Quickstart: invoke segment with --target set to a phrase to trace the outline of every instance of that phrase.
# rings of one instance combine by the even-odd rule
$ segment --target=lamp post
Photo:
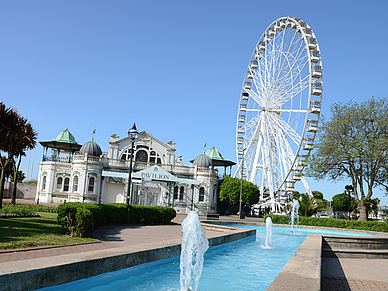
[[[134,123],[133,127],[128,131],[128,136],[131,140],[131,151],[130,155],[129,174],[127,188],[126,198],[127,212],[127,224],[129,224],[130,220],[130,208],[129,204],[130,200],[131,182],[132,166],[133,157],[134,153],[134,143],[137,139],[139,135],[139,132],[137,131],[135,123]]]
[[[241,165],[241,176],[240,191],[239,208],[239,219],[244,219],[244,217],[242,213],[242,194],[243,178],[243,174],[244,158],[244,154],[246,149],[245,148],[241,151],[243,151],[243,153]]]

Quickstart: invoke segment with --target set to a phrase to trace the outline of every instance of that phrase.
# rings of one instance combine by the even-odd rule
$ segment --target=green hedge
[[[375,221],[351,221],[347,220],[330,218],[308,217],[299,216],[299,225],[326,227],[338,228],[353,229],[382,232],[388,232],[388,224],[386,223]],[[290,224],[290,216],[280,215],[275,215],[271,214],[265,216],[264,219],[270,216],[273,223],[276,224]]]
[[[76,202],[71,202],[69,203],[65,203],[58,206],[58,213],[57,222],[72,236],[83,236],[87,230],[91,228],[111,224],[125,224],[127,221],[127,208],[126,204],[121,204],[117,203],[111,204],[92,204]],[[130,205],[130,224],[165,224],[170,223],[172,219],[176,216],[176,212],[173,208],[167,207],[159,207]]]

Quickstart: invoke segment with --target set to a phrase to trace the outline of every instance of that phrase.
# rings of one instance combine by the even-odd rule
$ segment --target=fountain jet
[[[272,244],[272,231],[273,225],[271,217],[268,216],[266,219],[266,235],[265,244],[265,248],[271,248]]]
[[[183,232],[181,248],[180,267],[180,285],[181,291],[195,291],[197,290],[203,267],[204,255],[208,248],[209,244],[206,236],[200,223],[197,213],[191,210],[182,223]]]
[[[298,213],[299,207],[300,205],[298,200],[294,199],[292,204],[291,221],[291,233],[293,233],[293,227],[295,222],[295,218],[297,219],[297,223],[299,223],[299,217]]]

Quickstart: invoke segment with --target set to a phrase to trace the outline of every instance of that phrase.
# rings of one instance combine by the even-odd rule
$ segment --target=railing
[[[101,159],[103,158],[99,157],[92,156],[86,155],[79,155],[75,154],[73,157],[74,161],[86,161],[101,162]]]
[[[72,162],[73,157],[71,156],[64,157],[62,156],[47,156],[43,155],[43,161],[53,162],[70,163]]]
[[[104,157],[97,157],[85,155],[74,154],[74,155],[68,157],[48,156],[43,156],[43,161],[50,161],[55,162],[70,163],[74,161],[80,161],[97,162],[101,163],[103,167],[118,168],[129,168],[130,160],[111,159]],[[181,174],[189,176],[194,174],[194,169],[193,167],[177,165],[165,164],[149,163],[134,161],[133,168],[134,171],[138,171],[146,169],[153,166],[159,166],[163,169],[173,174]],[[212,173],[218,176],[218,170],[213,168],[197,168],[197,172],[204,173]]]

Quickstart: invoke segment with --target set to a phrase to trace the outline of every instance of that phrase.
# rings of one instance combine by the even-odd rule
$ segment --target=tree
[[[292,195],[292,199],[299,200],[299,199],[301,195],[299,191],[293,191]]]
[[[312,191],[313,196],[315,199],[319,199],[323,200],[324,199],[323,197],[323,193],[319,191],[315,190],[316,191]]]
[[[377,218],[378,210],[378,206],[380,203],[380,199],[378,198],[373,198],[375,199],[370,199],[370,200],[366,202],[368,211],[368,215],[369,217],[369,212],[370,212],[374,211],[373,212],[375,215],[376,220]]]
[[[33,149],[36,143],[37,133],[32,127],[32,125],[23,117],[18,114],[16,110],[6,107],[4,103],[0,102],[0,154],[6,153],[7,157],[4,160],[2,155],[0,161],[1,174],[0,177],[0,208],[2,208],[2,204],[4,188],[4,183],[7,169],[13,160],[13,169],[16,174],[20,166],[21,156],[25,155],[24,151],[28,149]],[[14,191],[16,196],[16,188],[17,183],[14,183]],[[18,159],[18,163],[16,166],[16,159]]]
[[[24,172],[19,170],[18,172],[17,170],[17,176],[16,174],[17,179],[17,183],[21,183],[26,177],[24,173]],[[12,181],[10,182],[14,182],[15,180],[14,175],[12,175],[10,180]]]
[[[334,195],[332,199],[332,203],[331,205],[333,209],[333,211],[343,211],[347,212],[349,208],[348,206],[349,204],[349,198],[348,194],[344,192],[344,193]],[[351,212],[356,210],[357,209],[357,205],[355,201],[354,197],[351,197],[351,206],[350,210]]]
[[[318,140],[314,151],[309,160],[309,166],[306,174],[319,180],[327,178],[331,180],[337,180],[350,179],[352,184],[354,197],[360,212],[359,220],[367,221],[367,206],[366,202],[370,200],[373,193],[373,188],[382,185],[386,186],[388,181],[378,178],[384,176],[388,163],[388,113],[388,101],[385,97],[381,99],[373,98],[361,104],[351,101],[345,104],[336,103],[331,106],[331,118],[327,121],[324,120],[318,133]]]
[[[299,215],[303,216],[310,217],[314,214],[320,211],[326,210],[327,206],[326,205],[322,199],[312,197],[307,194],[301,194],[299,197]]]
[[[226,176],[221,181],[219,197],[221,201],[228,199],[234,203],[238,203],[240,199],[240,191],[241,181],[239,178],[235,178]],[[259,191],[258,187],[254,184],[245,180],[242,180],[242,200],[243,204],[256,204],[259,200]]]

